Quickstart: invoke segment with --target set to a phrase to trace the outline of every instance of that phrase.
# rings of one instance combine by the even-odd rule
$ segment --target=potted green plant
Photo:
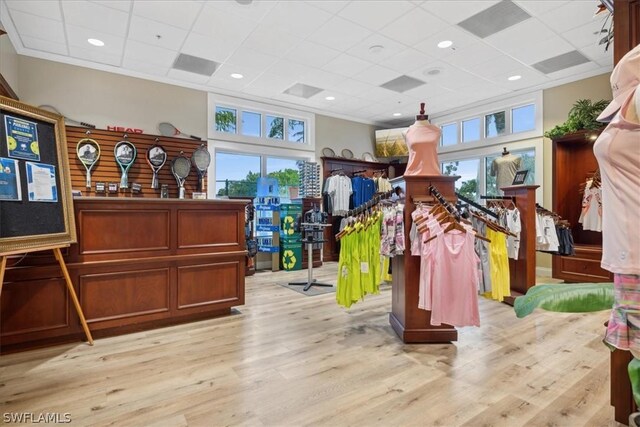
[[[558,138],[568,134],[583,130],[595,130],[603,127],[602,123],[596,121],[597,117],[610,102],[606,100],[601,100],[594,102],[588,99],[580,99],[574,104],[569,112],[567,121],[544,133],[545,137],[552,139]]]

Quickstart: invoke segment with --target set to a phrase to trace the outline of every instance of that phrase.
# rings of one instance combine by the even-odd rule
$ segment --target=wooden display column
[[[518,256],[518,261],[509,259],[510,281],[511,296],[505,298],[506,303],[512,305],[516,297],[526,294],[527,290],[535,285],[536,275],[536,191],[539,185],[524,185],[522,186],[514,186],[502,187],[505,196],[511,196],[515,198],[515,206],[519,209],[521,222],[520,244]]]
[[[410,255],[410,245],[409,234],[412,220],[410,215],[416,208],[412,198],[429,196],[429,186],[433,185],[445,198],[452,199],[456,198],[454,183],[460,177],[454,176],[431,175],[427,176],[404,176],[391,181],[393,186],[400,185],[404,179],[406,200],[404,211],[405,239],[406,247],[404,256],[395,256],[392,260],[392,275],[393,279],[392,294],[392,311],[389,318],[391,325],[400,338],[406,343],[443,343],[457,340],[457,331],[454,327],[449,325],[434,326],[430,324],[431,311],[418,309],[420,264],[421,257]]]

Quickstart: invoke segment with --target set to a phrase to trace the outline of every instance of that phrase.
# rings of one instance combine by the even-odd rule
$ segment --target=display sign
[[[529,170],[520,170],[522,171],[517,171],[515,175],[513,180],[512,185],[523,185],[526,180]]]
[[[29,201],[34,202],[50,202],[54,203],[58,202],[58,192],[57,188],[55,166],[46,164],[42,164],[30,162],[26,162],[26,170]]]
[[[37,129],[37,123],[30,121],[7,115],[5,118],[5,132],[7,148],[9,157],[36,161],[40,161],[40,156]]]
[[[17,160],[8,158],[0,158],[0,200],[5,201],[22,201],[20,181],[20,173]]]

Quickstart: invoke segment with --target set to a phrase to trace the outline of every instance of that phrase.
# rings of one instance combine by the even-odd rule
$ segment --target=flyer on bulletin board
[[[56,174],[54,165],[43,164],[30,162],[25,162],[26,166],[28,193],[28,200],[34,202],[58,202],[58,194],[56,182]]]
[[[35,161],[40,161],[39,145],[37,131],[37,123],[14,117],[5,115],[5,129],[7,149],[9,157]]]
[[[20,179],[20,173],[17,160],[0,157],[0,201],[22,201]]]

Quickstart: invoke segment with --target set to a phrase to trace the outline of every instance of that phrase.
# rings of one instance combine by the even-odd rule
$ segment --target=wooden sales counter
[[[244,304],[245,237],[244,230],[246,200],[192,200],[137,198],[82,197],[74,200],[78,242],[67,249],[65,259],[85,316],[94,337],[114,335],[176,323],[228,314],[232,307]],[[81,339],[83,335],[79,321],[65,287],[65,281],[51,252],[36,252],[23,257],[10,257],[1,296],[0,327],[0,350],[7,351]]]

